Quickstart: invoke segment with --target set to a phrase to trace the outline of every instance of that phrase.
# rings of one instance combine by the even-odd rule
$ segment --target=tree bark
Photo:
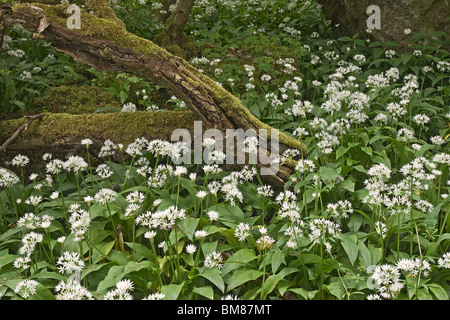
[[[183,49],[192,50],[192,42],[186,34],[183,33],[189,19],[191,10],[194,4],[194,0],[182,0],[184,1],[179,1],[175,12],[168,18],[165,21],[166,27],[152,40],[157,44],[172,53],[179,56],[184,57]]]
[[[194,68],[181,58],[173,55],[146,39],[141,38],[127,32],[122,22],[116,16],[105,0],[86,0],[86,11],[82,10],[81,30],[70,30],[65,26],[68,15],[65,11],[68,5],[54,5],[50,6],[37,3],[13,5],[12,12],[5,11],[5,26],[11,26],[20,21],[24,29],[34,32],[40,28],[39,36],[52,43],[55,49],[70,55],[76,60],[101,70],[122,71],[134,73],[138,76],[156,83],[170,91],[184,102],[195,113],[199,114],[209,127],[216,128],[225,133],[227,129],[239,128],[245,131],[251,129],[259,135],[264,128],[268,134],[268,147],[272,139],[271,127],[255,117],[242,105],[241,101],[209,78]],[[287,149],[298,149],[306,153],[306,148],[301,142],[281,132],[279,132],[279,151],[282,152]],[[283,185],[295,167],[291,162],[280,166],[279,171],[267,178],[277,185]],[[88,10],[93,10],[96,15],[88,14]],[[259,167],[267,166],[258,162]]]
[[[317,0],[318,3],[322,5],[322,10],[326,19],[331,21],[331,25],[337,37],[344,36],[352,37],[357,34],[362,38],[371,37],[375,38],[381,36],[387,40],[395,41],[399,43],[408,42],[412,35],[404,35],[404,29],[411,29],[412,34],[419,33],[426,33],[428,28],[434,28],[435,30],[445,32],[444,36],[450,32],[450,21],[448,18],[450,10],[450,5],[448,0],[400,0],[396,1],[386,0]],[[367,20],[370,14],[367,13],[367,8],[372,5],[377,5],[380,9],[380,29],[373,29],[369,35],[366,31],[367,29]]]
[[[155,13],[153,18],[157,21],[164,24],[169,17],[171,16],[171,12],[169,11],[170,7],[176,3],[176,0],[163,0],[161,9],[156,13]]]

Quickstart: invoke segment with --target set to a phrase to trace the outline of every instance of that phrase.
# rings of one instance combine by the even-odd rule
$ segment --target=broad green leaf
[[[180,284],[173,284],[165,285],[161,287],[161,293],[165,295],[165,300],[176,300],[178,297],[184,285],[184,282]]]
[[[2,267],[11,263],[17,258],[20,256],[14,255],[6,254],[8,255],[1,256],[0,259],[0,272],[2,268]]]
[[[291,292],[293,292],[299,295],[305,299],[305,300],[309,300],[313,299],[316,294],[317,294],[318,290],[308,291],[302,288],[293,288],[288,290]]]
[[[44,271],[40,271],[29,277],[32,279],[36,279],[38,282],[40,278],[41,279],[48,279],[63,280],[63,282],[67,278],[63,275],[59,273],[55,272]]]
[[[31,295],[30,300],[55,300],[55,297],[51,291],[43,285],[41,284],[40,284],[36,286],[36,292],[32,297]]]
[[[361,150],[365,152],[366,153],[371,156],[373,155],[372,151],[372,147],[361,147]]]
[[[187,219],[180,220],[177,224],[180,228],[184,235],[185,234],[188,238],[189,240],[193,241],[194,232],[195,232],[200,219],[198,218],[195,219],[191,218],[185,218]]]
[[[340,168],[342,167],[335,168],[327,166],[322,166],[321,168],[320,166],[319,172],[322,179],[327,185],[334,185],[334,184],[342,169]]]
[[[371,264],[372,266],[371,256],[370,252],[366,246],[362,241],[358,241],[357,245],[358,245],[359,260],[362,266],[367,269]]]
[[[225,262],[221,271],[223,276],[224,276],[229,273],[229,272],[238,268],[244,266],[251,261],[255,260],[257,257],[254,250],[252,249],[241,249],[235,253],[230,257]]]
[[[114,287],[118,281],[122,280],[122,276],[125,266],[112,266],[109,270],[107,276],[103,279],[105,280],[101,281],[97,287],[97,292],[96,296],[99,297],[103,297],[103,296],[109,288]]]
[[[265,280],[264,284],[262,288],[263,299],[270,293],[274,290],[278,282],[288,275],[295,272],[299,272],[297,268],[288,267],[283,269],[277,274],[273,275],[269,275]]]
[[[192,290],[194,294],[195,293],[196,293],[208,299],[213,300],[214,298],[214,292],[211,286],[205,286],[203,287],[196,287]]]
[[[272,273],[276,273],[281,264],[285,264],[286,263],[285,258],[285,253],[281,251],[273,251],[271,257],[271,261]]]
[[[358,251],[357,238],[355,235],[349,235],[343,234],[339,237],[341,238],[341,243],[343,247],[346,252],[349,259],[352,265],[354,264],[358,255]]]
[[[434,283],[431,283],[426,285],[432,292],[436,297],[439,300],[443,300],[448,301],[449,299],[447,292],[445,291],[443,287],[438,284]]]
[[[249,281],[253,281],[257,279],[261,276],[262,276],[263,272],[258,270],[246,268],[244,267],[245,268],[240,268],[233,272],[230,279],[227,287],[227,291],[229,291]]]
[[[220,272],[217,268],[208,268],[203,272],[199,273],[199,276],[203,277],[213,283],[220,291],[225,292],[225,285],[222,276]]]
[[[132,242],[125,242],[125,243],[130,249],[131,250],[133,250],[133,245],[135,249],[137,253],[138,253],[150,261],[154,262],[154,254],[152,250],[146,246],[140,243],[134,243],[134,246]],[[131,251],[130,252],[130,254],[132,254]]]
[[[341,188],[342,188],[351,192],[354,192],[355,190],[355,182],[351,181],[352,180],[347,179],[338,184],[338,187]]]
[[[114,240],[107,242],[103,242],[99,244],[95,245],[93,249],[92,262],[96,263],[103,259],[107,256],[114,246],[115,244],[115,240]]]

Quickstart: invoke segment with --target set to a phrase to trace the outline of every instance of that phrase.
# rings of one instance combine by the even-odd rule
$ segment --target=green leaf
[[[449,299],[447,292],[438,284],[434,283],[432,283],[426,285],[436,297],[439,300],[443,300],[448,301]]]
[[[138,243],[134,243],[134,245],[136,252],[140,254],[150,261],[154,262],[154,256],[153,251],[146,246],[142,244]],[[131,242],[125,242],[126,245],[132,250],[133,250],[133,243]]]
[[[196,287],[191,291],[194,293],[196,293],[208,299],[213,300],[214,298],[214,292],[211,286],[205,286],[203,287]]]
[[[364,243],[360,241],[358,241],[357,246],[358,244],[359,260],[360,262],[363,267],[367,269],[371,264],[372,266],[371,256],[370,252]]]
[[[268,294],[272,292],[275,288],[278,282],[288,275],[295,272],[298,272],[298,268],[287,267],[287,268],[282,269],[279,273],[275,275],[271,275],[266,279],[262,288],[263,299],[265,299]]]
[[[11,263],[17,258],[20,256],[14,255],[6,254],[8,255],[1,256],[0,259],[0,269],[1,271],[2,267]]]
[[[365,152],[366,153],[371,156],[373,155],[372,151],[372,147],[361,147],[361,150]]]
[[[122,280],[122,276],[125,266],[112,266],[109,270],[107,276],[101,281],[97,287],[97,292],[96,294],[97,298],[101,298],[106,292],[109,288],[114,287],[118,281]]]
[[[249,281],[253,281],[257,279],[261,276],[262,276],[263,272],[258,270],[246,268],[245,267],[243,268],[239,268],[238,270],[234,271],[229,281],[227,288],[227,292]]]
[[[177,224],[180,228],[183,233],[187,236],[189,240],[193,241],[193,239],[194,233],[196,229],[200,219],[198,218],[195,219],[191,218],[185,218],[187,219],[180,220]]]
[[[352,181],[348,179],[343,181],[337,185],[341,188],[342,188],[351,192],[354,192],[355,190],[355,182]]]
[[[340,158],[343,155],[349,151],[347,150],[351,150],[350,149],[349,147],[340,146],[336,151],[336,160]]]
[[[121,111],[116,108],[111,106],[107,106],[103,107],[100,107],[96,109],[93,113],[95,114],[100,113],[106,111],[119,112]]]
[[[354,264],[358,255],[357,237],[354,235],[349,235],[343,234],[339,237],[341,238],[341,243],[343,247],[346,252],[349,259],[352,265]]]
[[[224,276],[230,272],[240,267],[244,266],[251,261],[255,260],[257,257],[254,250],[252,249],[241,249],[235,253],[229,258],[225,262],[221,271],[223,276]]]
[[[37,279],[35,280],[42,279],[47,279],[64,280],[62,281],[66,280],[66,277],[56,272],[42,271],[39,272],[29,277],[32,279]]]
[[[42,284],[38,284],[36,287],[36,293],[30,297],[30,300],[55,300],[55,297],[51,291],[43,285]]]
[[[161,287],[161,293],[165,295],[165,300],[176,300],[178,297],[184,285],[184,282],[180,284],[173,284],[165,285]]]
[[[281,251],[273,251],[271,257],[271,261],[272,273],[276,273],[276,272],[281,264],[285,264],[286,263],[285,258],[285,253]]]
[[[92,262],[95,264],[101,260],[106,256],[107,256],[114,246],[115,244],[115,240],[114,240],[107,242],[103,242],[99,244],[95,245],[95,247],[93,250]]]
[[[319,290],[309,291],[304,290],[306,289],[300,288],[293,288],[288,290],[291,292],[295,292],[294,293],[298,294],[306,300],[310,300],[314,298],[314,297],[318,291]]]
[[[217,268],[209,268],[199,274],[199,276],[203,277],[213,283],[217,288],[223,292],[225,292],[225,285],[221,274]]]
[[[320,167],[319,172],[322,179],[327,185],[333,186],[342,169],[341,167],[335,168],[327,166],[325,167]]]

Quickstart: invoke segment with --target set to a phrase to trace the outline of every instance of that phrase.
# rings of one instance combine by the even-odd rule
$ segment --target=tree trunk
[[[155,13],[153,18],[157,21],[164,24],[169,17],[171,16],[171,12],[169,10],[170,6],[174,5],[176,2],[176,0],[163,0],[161,9],[156,13]]]
[[[396,1],[388,0],[317,0],[322,6],[322,10],[326,19],[331,21],[331,25],[335,32],[336,36],[347,36],[352,37],[358,33],[360,37],[377,36],[382,36],[387,40],[395,41],[399,43],[405,42],[410,39],[413,34],[418,33],[425,33],[428,28],[433,28],[438,31],[443,31],[448,35],[450,31],[450,21],[448,18],[450,10],[450,5],[448,0],[400,0]],[[380,29],[373,29],[371,34],[366,34],[367,26],[367,20],[372,13],[367,10],[372,5],[377,5],[380,9]],[[405,29],[411,29],[412,35],[403,34]]]
[[[175,12],[168,18],[165,21],[166,26],[153,40],[154,43],[164,48],[173,54],[184,57],[184,53],[183,50],[193,51],[193,41],[188,36],[183,33],[189,19],[191,10],[195,0],[182,0],[184,1],[179,1]]]
[[[5,29],[4,20],[5,20],[3,11],[1,9],[0,12],[0,62],[1,60],[2,49],[3,43],[3,39],[5,31],[6,27]]]
[[[53,44],[56,49],[70,55],[76,60],[101,70],[122,71],[134,73],[138,76],[156,83],[170,91],[179,98],[185,102],[187,107],[202,117],[207,126],[218,129],[226,134],[226,130],[238,128],[245,131],[251,129],[261,136],[261,129],[266,130],[268,142],[267,146],[271,145],[272,139],[278,139],[280,152],[290,148],[306,151],[305,146],[299,141],[283,133],[277,131],[278,137],[272,135],[272,128],[255,117],[242,105],[241,101],[209,78],[191,66],[184,60],[167,52],[149,40],[138,37],[126,31],[122,21],[118,19],[105,0],[86,0],[86,9],[82,11],[81,29],[69,30],[66,26],[66,20],[68,16],[66,12],[68,5],[45,5],[37,3],[12,5],[12,13],[5,11],[5,26],[11,26],[20,21],[25,29],[34,32],[39,29],[38,34]],[[280,166],[278,171],[267,178],[276,184],[283,185],[287,180],[295,165],[290,162]],[[85,12],[90,10],[94,11],[94,15]],[[259,167],[268,166],[258,162]],[[264,152],[271,150],[260,150]]]

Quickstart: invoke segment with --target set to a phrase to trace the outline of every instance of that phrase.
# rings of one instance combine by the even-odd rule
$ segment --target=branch
[[[6,151],[6,149],[8,146],[10,144],[19,136],[22,131],[26,130],[33,121],[39,118],[42,118],[46,116],[48,114],[42,113],[41,114],[37,114],[33,116],[24,116],[29,119],[28,120],[28,121],[18,128],[11,137],[6,140],[0,147],[0,151]]]

